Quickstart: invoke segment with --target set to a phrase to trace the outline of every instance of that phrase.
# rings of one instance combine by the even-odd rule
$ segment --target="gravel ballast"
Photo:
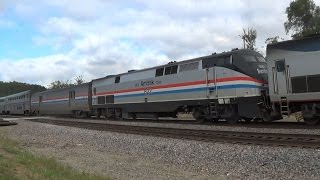
[[[19,120],[18,125],[0,128],[0,133],[5,133],[10,137],[17,140],[25,147],[36,154],[54,157],[60,161],[80,170],[107,175],[114,179],[230,179],[320,179],[320,150],[310,150],[306,149],[256,146],[232,144],[208,143],[184,140],[172,139],[98,131],[52,125]]]

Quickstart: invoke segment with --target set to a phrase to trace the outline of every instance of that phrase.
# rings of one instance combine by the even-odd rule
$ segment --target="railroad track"
[[[239,144],[254,145],[277,146],[286,147],[307,148],[314,149],[320,149],[320,135],[298,134],[288,134],[266,133],[239,132],[229,131],[222,131],[200,130],[186,129],[164,128],[153,127],[135,126],[118,125],[110,124],[105,124],[86,122],[80,122],[60,120],[42,119],[28,119],[29,121],[43,123],[49,123],[49,124],[66,126],[82,128],[94,130],[115,132],[122,133],[142,135],[180,139],[216,143],[216,142],[225,143]]]
[[[17,123],[16,122],[4,121],[4,120],[0,118],[0,126],[6,126],[17,125]]]
[[[284,129],[320,129],[320,125],[312,126],[307,125],[303,122],[284,122],[278,121],[266,123],[267,122],[252,122],[248,123],[244,122],[240,122],[236,124],[229,124],[229,123],[225,121],[213,122],[204,122],[200,123],[193,120],[170,119],[153,120],[149,119],[135,119],[137,120],[129,119],[116,120],[108,119],[108,120],[101,118],[89,117],[91,118],[84,118],[80,120],[89,120],[87,121],[94,120],[112,121],[123,122],[140,122],[144,123],[165,124],[178,124],[199,125],[218,126],[233,127],[237,127],[258,128],[268,128],[273,129],[271,128]],[[3,118],[21,118],[28,117],[23,115],[19,116],[5,115],[0,115],[0,119]],[[56,119],[71,120],[77,120],[77,118],[69,117],[63,117],[56,116],[58,117],[51,117]]]

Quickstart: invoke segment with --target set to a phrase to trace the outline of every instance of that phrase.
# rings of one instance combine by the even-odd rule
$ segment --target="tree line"
[[[12,82],[6,82],[0,81],[0,97],[2,97],[17,93],[29,90],[31,90],[32,93],[44,91],[47,89],[44,87],[39,85],[23,83],[14,81]]]
[[[6,82],[0,81],[0,97],[2,97],[29,90],[31,90],[31,93],[34,93],[44,91],[48,89],[55,89],[64,88],[85,83],[85,81],[82,75],[75,77],[73,81],[69,80],[65,81],[60,81],[60,80],[52,82],[47,88],[43,86],[32,84],[25,83],[13,81],[11,82]]]
[[[74,81],[70,80],[62,81],[64,80],[58,80],[51,83],[50,82],[49,89],[57,89],[69,87],[82,84],[86,82],[85,81],[82,75],[80,75],[76,77],[75,76]]]

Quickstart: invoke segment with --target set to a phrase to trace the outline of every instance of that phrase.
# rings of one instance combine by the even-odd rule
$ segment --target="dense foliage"
[[[307,36],[318,34],[320,34],[320,7],[315,4],[313,0],[295,0],[290,3],[289,7],[287,7],[286,11],[287,17],[287,21],[284,23],[285,29],[287,33],[292,32],[292,38],[294,39],[298,39]]]
[[[27,90],[31,90],[33,92],[31,93],[43,91],[47,89],[46,88],[42,86],[38,85],[24,83],[18,82],[12,81],[14,82],[6,82],[0,81],[0,97],[1,97],[17,93],[22,92]]]

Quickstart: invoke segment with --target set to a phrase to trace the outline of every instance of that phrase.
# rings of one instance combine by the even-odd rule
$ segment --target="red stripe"
[[[204,80],[200,80],[202,81],[196,81],[180,83],[170,84],[154,86],[148,86],[148,88],[153,89],[158,89],[176,87],[188,86],[195,85],[204,84],[207,82]],[[220,82],[237,81],[242,80],[251,81],[259,83],[263,83],[264,82],[250,77],[244,77],[238,76],[240,77],[234,77],[220,78],[215,82]],[[134,88],[121,90],[105,92],[101,92],[96,94],[97,95],[110,95],[120,93],[131,92],[144,90],[147,87],[142,87],[138,88]],[[209,80],[209,83],[213,83],[216,81],[212,80]]]
[[[266,83],[263,81],[259,80],[249,77],[228,77],[226,78],[221,78],[217,79],[217,82],[221,82],[236,81],[241,80],[252,81],[258,83]],[[214,83],[214,80],[211,80],[208,82],[213,83]]]

